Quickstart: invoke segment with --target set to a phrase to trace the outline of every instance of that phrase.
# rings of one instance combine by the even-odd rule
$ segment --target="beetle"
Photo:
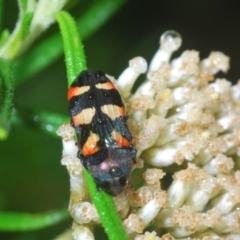
[[[119,195],[129,183],[129,178],[133,162],[135,162],[136,152],[132,144],[132,137],[127,125],[127,119],[128,119],[123,101],[114,83],[108,78],[104,72],[98,70],[91,69],[82,71],[71,85],[68,91],[69,108],[71,117],[71,124],[75,129],[77,137],[77,142],[79,150],[78,157],[85,168],[90,172],[94,179],[98,188],[103,190],[109,194],[115,196]]]

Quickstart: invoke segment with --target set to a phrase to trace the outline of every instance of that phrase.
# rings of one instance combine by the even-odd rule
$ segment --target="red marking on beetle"
[[[115,140],[117,145],[121,147],[125,147],[128,148],[131,144],[131,142],[126,138],[114,130],[113,130],[111,134],[112,138]]]
[[[68,91],[68,100],[69,100],[73,97],[75,96],[79,96],[85,92],[87,92],[90,88],[90,86],[84,86],[80,87],[70,87]]]
[[[85,143],[81,149],[81,153],[86,157],[91,155],[99,151],[100,150],[97,144],[97,143],[99,140],[99,136],[96,134],[92,132],[90,132],[90,135]]]

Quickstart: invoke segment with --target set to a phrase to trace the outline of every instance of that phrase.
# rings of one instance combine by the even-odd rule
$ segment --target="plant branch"
[[[58,32],[39,44],[33,49],[27,53],[20,59],[17,61],[14,67],[15,79],[15,84],[19,85],[38,72],[49,66],[53,62],[60,57],[63,52],[63,46],[61,36]],[[98,0],[100,1],[95,1],[91,8],[86,11],[77,21],[77,26],[78,30],[81,34],[81,38],[85,39],[89,37],[99,29],[116,12],[123,4],[126,0]]]

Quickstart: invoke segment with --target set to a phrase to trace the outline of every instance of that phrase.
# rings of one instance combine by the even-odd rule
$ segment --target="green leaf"
[[[62,40],[60,34],[56,34],[39,44],[33,49],[25,54],[14,66],[15,80],[15,84],[19,85],[38,72],[47,67],[54,61],[61,56],[63,51],[63,47]],[[99,0],[95,1],[91,8],[86,11],[77,21],[77,25],[78,29],[81,34],[82,39],[86,39],[96,32],[101,26],[105,24],[108,19],[122,6],[125,0]]]
[[[90,173],[84,168],[84,173],[88,187],[90,195],[92,200],[95,205],[101,220],[103,226],[110,240],[124,240],[128,239],[127,235],[119,217],[111,196],[102,191],[97,189],[96,185]],[[63,36],[64,47],[66,58],[66,65],[68,72],[68,83],[70,83],[82,70],[86,69],[85,61],[85,57],[83,51],[83,47],[75,27],[74,25],[74,21],[68,13],[64,12],[59,12],[57,15],[57,19],[60,24],[61,32]],[[66,27],[74,29],[71,33],[71,37],[75,40],[76,49],[73,49],[73,45],[72,40],[69,39],[69,31]],[[83,58],[79,64],[79,55]]]
[[[98,29],[109,20],[110,17],[116,13],[116,11],[120,9],[120,7],[127,1],[125,0],[102,0],[100,1],[95,1],[91,9],[84,14],[83,14],[81,18],[77,19],[77,26],[82,38],[88,37],[95,33],[97,29]]]
[[[68,82],[69,87],[71,84],[76,78],[80,72],[87,69],[85,57],[82,44],[80,42],[78,31],[75,22],[70,15],[66,12],[61,11],[55,15],[60,26],[62,36],[64,45],[64,49],[66,61],[67,68]]]
[[[10,127],[11,120],[10,119],[12,111],[13,103],[12,104],[13,96],[13,86],[12,71],[11,66],[8,61],[6,61],[2,59],[0,59],[0,140],[3,140],[7,138],[9,129]]]
[[[25,231],[41,229],[49,226],[54,225],[68,218],[69,216],[67,209],[61,209],[61,210],[44,213],[37,214],[23,213],[18,213],[4,212],[0,211],[0,230],[3,231]]]
[[[53,137],[58,137],[56,133],[60,125],[61,125],[65,122],[69,122],[69,116],[65,116],[60,114],[48,112],[40,112],[29,110],[30,109],[16,108],[18,109],[14,109],[12,116],[12,122],[14,125],[21,126],[25,125],[23,126],[29,127],[35,130],[40,131],[49,135]]]

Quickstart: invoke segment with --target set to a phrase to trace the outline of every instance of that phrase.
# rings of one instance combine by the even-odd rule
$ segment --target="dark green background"
[[[212,50],[219,50],[231,57],[231,68],[227,75],[222,74],[218,76],[225,77],[235,83],[240,76],[240,17],[237,1],[201,0],[180,0],[176,1],[170,0],[129,0],[124,6],[108,23],[89,39],[84,42],[87,59],[88,67],[100,69],[111,75],[117,77],[124,69],[128,65],[128,61],[135,56],[142,56],[149,61],[157,49],[160,35],[167,30],[173,29],[178,31],[182,36],[183,44],[180,50],[174,56],[178,56],[183,50],[190,49],[199,50],[201,58],[207,57]],[[31,129],[12,126],[9,138],[5,141],[0,143],[0,209],[5,211],[28,212],[33,213],[55,209],[67,206],[69,197],[69,179],[66,169],[60,165],[61,153],[61,139],[53,138]],[[66,98],[66,91],[67,83],[63,57],[42,73],[38,74],[15,90],[14,105],[24,107],[39,111],[45,110],[64,114],[68,114],[68,106]],[[51,239],[71,225],[71,219],[57,226],[43,230],[25,233],[0,233],[0,240],[17,240],[28,239],[32,240]],[[3,26],[12,30],[17,17],[17,5],[15,0],[5,0],[5,15]],[[53,26],[48,32],[54,31],[58,26]],[[78,12],[78,8],[74,8],[74,15]],[[79,12],[81,4],[79,4]]]

